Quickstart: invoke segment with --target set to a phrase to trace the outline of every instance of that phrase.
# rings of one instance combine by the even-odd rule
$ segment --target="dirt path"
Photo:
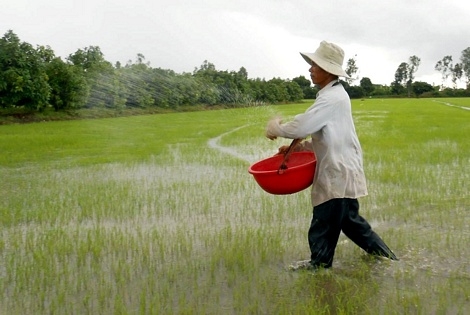
[[[447,102],[445,102],[433,100],[434,102],[446,105],[446,106],[455,107],[466,110],[470,110],[470,108],[468,107],[455,105]]]

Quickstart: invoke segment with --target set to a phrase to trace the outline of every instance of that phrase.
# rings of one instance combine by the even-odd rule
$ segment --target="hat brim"
[[[314,63],[327,72],[335,75],[340,76],[347,78],[350,78],[348,74],[340,67],[334,64],[332,64],[324,60],[313,53],[306,53],[300,52],[301,55],[306,62],[311,65]]]

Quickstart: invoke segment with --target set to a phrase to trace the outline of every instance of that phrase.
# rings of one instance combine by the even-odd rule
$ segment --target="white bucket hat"
[[[329,43],[325,41],[322,41],[317,49],[314,53],[300,53],[307,63],[311,65],[314,63],[327,72],[335,75],[344,77],[349,78],[346,72],[342,69],[342,65],[344,60],[344,53],[343,49],[333,43]]]

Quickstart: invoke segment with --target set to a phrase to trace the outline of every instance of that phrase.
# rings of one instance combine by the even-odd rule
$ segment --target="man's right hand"
[[[284,145],[280,147],[279,146],[278,153],[277,151],[276,155],[282,155],[280,154],[284,155],[286,154],[289,148],[289,146],[288,145]]]

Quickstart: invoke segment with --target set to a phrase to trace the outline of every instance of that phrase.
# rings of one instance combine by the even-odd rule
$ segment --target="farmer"
[[[339,76],[348,77],[342,66],[345,52],[337,45],[323,41],[314,53],[300,53],[310,66],[310,79],[320,90],[316,97],[315,103],[302,114],[297,115],[291,122],[283,123],[280,118],[274,118],[268,122],[265,136],[272,140],[281,137],[295,139],[303,139],[310,135],[311,140],[301,142],[294,151],[306,150],[315,152],[317,160],[316,171],[311,193],[313,208],[313,215],[308,233],[308,240],[311,253],[310,260],[300,261],[289,267],[294,270],[301,269],[315,270],[319,268],[331,268],[336,246],[341,231],[356,244],[371,255],[386,257],[393,260],[398,260],[396,256],[373,230],[367,221],[359,215],[359,204],[357,198],[367,195],[366,181],[363,168],[362,153],[352,117],[350,98],[339,80]],[[287,146],[279,147],[279,153],[286,153]]]

